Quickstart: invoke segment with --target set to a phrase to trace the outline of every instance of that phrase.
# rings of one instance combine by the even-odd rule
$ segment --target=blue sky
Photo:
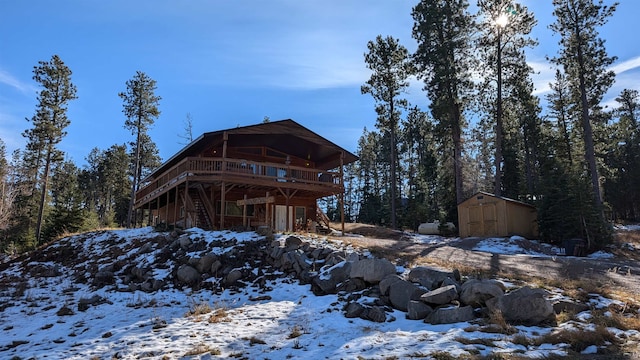
[[[0,135],[10,151],[24,146],[23,131],[32,126],[24,119],[33,116],[38,88],[31,78],[33,66],[57,53],[73,72],[72,79],[78,89],[78,99],[70,103],[68,115],[71,122],[60,148],[79,165],[94,147],[103,149],[130,141],[132,137],[123,126],[122,101],[117,95],[138,69],[157,81],[157,94],[162,97],[160,104],[161,115],[150,132],[164,160],[180,149],[186,114],[192,115],[194,137],[208,131],[259,123],[267,116],[274,120],[290,118],[354,153],[364,127],[374,129],[375,115],[372,97],[360,94],[360,86],[370,77],[363,60],[367,42],[379,34],[394,36],[412,52],[417,46],[411,36],[413,21],[409,12],[418,1],[394,0],[272,0],[268,1],[248,0],[103,0],[24,0],[20,1],[0,0]],[[614,68],[619,75],[605,102],[609,103],[624,88],[640,89],[640,37],[636,34],[640,0],[621,0],[618,10],[608,24],[600,30],[610,55],[619,56]],[[540,40],[540,46],[529,53],[529,61],[539,73],[535,78],[538,94],[542,95],[554,75],[544,57],[556,54],[558,38],[546,26],[553,21],[551,0],[521,0],[536,14],[539,23],[533,34]],[[426,110],[428,102],[419,82],[414,82],[406,95],[410,102]]]

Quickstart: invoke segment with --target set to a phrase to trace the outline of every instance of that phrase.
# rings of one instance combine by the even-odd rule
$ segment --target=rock
[[[461,287],[460,299],[464,304],[476,307],[483,307],[488,299],[504,295],[504,285],[500,282],[495,280],[481,279],[483,280],[471,279],[463,283]]]
[[[212,254],[208,254],[204,256],[200,258],[199,258],[195,265],[196,265],[195,268],[201,273],[205,273],[210,271],[211,269],[211,265],[217,260],[217,256]]]
[[[285,243],[285,247],[287,251],[296,250],[300,248],[302,246],[303,242],[301,239],[295,236],[290,236],[286,238]]]
[[[200,274],[196,269],[188,265],[183,265],[179,267],[176,275],[179,282],[191,285],[198,283],[201,279]]]
[[[430,306],[421,301],[414,300],[410,300],[407,307],[407,318],[411,320],[421,320],[425,318],[434,310]]]
[[[453,323],[470,321],[475,319],[475,315],[471,306],[465,306],[463,307],[453,307],[439,308],[430,313],[425,319],[425,323],[438,324],[449,324]]]
[[[339,284],[336,288],[338,292],[343,291],[350,293],[357,292],[363,290],[367,288],[367,284],[362,279],[356,278],[352,279],[350,278]]]
[[[140,254],[144,254],[149,253],[153,251],[153,244],[150,242],[148,242],[143,245],[143,246],[139,248],[138,253]]]
[[[87,310],[90,306],[96,306],[106,302],[106,300],[102,297],[96,294],[89,298],[81,298],[78,302],[78,310],[83,312]]]
[[[389,288],[389,301],[393,307],[399,310],[403,311],[407,311],[408,304],[410,300],[418,300],[423,293],[425,293],[425,290],[410,282],[403,280],[392,282]]]
[[[356,253],[355,252],[351,252],[347,254],[346,253],[345,259],[346,261],[354,263],[360,260],[360,256]]]
[[[385,276],[396,273],[396,268],[392,263],[385,259],[364,259],[353,263],[350,274],[350,278],[362,278],[365,282],[375,284],[379,283]]]
[[[553,304],[554,313],[559,314],[565,312],[572,314],[577,314],[581,312],[589,310],[590,306],[586,304],[573,302],[571,301],[561,300],[554,303]]]
[[[386,313],[382,307],[376,306],[372,306],[374,307],[367,308],[363,314],[362,313],[361,318],[375,322],[381,323],[386,321]]]
[[[179,246],[183,249],[186,250],[191,246],[192,242],[188,234],[187,234],[180,236],[178,239]]]
[[[365,306],[361,304],[356,302],[352,302],[346,305],[344,310],[345,312],[344,316],[347,318],[355,318],[360,317],[365,311]]]
[[[210,268],[210,274],[215,275],[217,275],[218,271],[222,268],[222,263],[219,261],[221,260],[217,260],[213,262]]]
[[[346,261],[346,257],[342,252],[334,251],[332,252],[326,256],[325,264],[329,266],[333,266],[340,263],[344,261]]]
[[[65,305],[63,305],[56,313],[56,315],[61,316],[68,316],[73,315],[75,314],[72,309],[68,307]]]
[[[105,285],[109,285],[115,283],[115,277],[113,272],[109,271],[98,271],[94,276],[93,285],[98,286],[96,287],[101,287]]]
[[[232,284],[239,280],[243,278],[243,274],[241,270],[239,269],[234,269],[229,272],[225,278],[225,283],[228,284]]]
[[[134,267],[130,269],[130,273],[136,280],[141,281],[146,279],[146,275],[148,272],[148,270],[137,267],[134,266]]]
[[[533,289],[529,287],[523,287],[501,296],[492,298],[485,302],[489,311],[500,311],[506,321],[531,325],[537,325],[554,318],[554,309],[552,303],[546,299],[547,294],[545,290],[541,289]]]
[[[448,285],[450,286],[441,287],[435,290],[430,291],[421,295],[420,300],[428,304],[441,305],[448,304],[459,296],[455,285]]]
[[[395,282],[400,281],[404,281],[402,277],[398,275],[394,274],[393,275],[389,275],[382,279],[378,285],[380,290],[380,293],[385,296],[389,295],[389,289],[391,285]]]
[[[312,291],[317,295],[333,294],[337,292],[337,286],[348,278],[351,268],[351,263],[344,261],[325,269],[321,270],[320,274],[314,277],[311,282],[312,284]]]
[[[422,285],[429,289],[434,289],[438,288],[443,281],[448,278],[456,279],[452,272],[447,272],[423,266],[414,268],[409,272],[408,277],[409,281],[418,283]]]

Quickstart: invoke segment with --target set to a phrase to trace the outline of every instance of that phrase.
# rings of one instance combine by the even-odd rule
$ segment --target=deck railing
[[[171,187],[176,183],[188,177],[199,176],[210,176],[214,177],[232,176],[236,179],[244,176],[250,184],[250,179],[262,179],[283,182],[294,182],[319,186],[320,187],[341,187],[341,180],[338,172],[333,172],[288,165],[279,163],[261,162],[256,162],[239,159],[188,157],[168,170],[159,177],[144,184],[136,194],[136,205],[140,204]]]

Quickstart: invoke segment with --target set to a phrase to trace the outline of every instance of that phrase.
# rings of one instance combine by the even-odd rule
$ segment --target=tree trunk
[[[584,60],[581,43],[579,44],[577,50],[577,58],[580,70],[579,75],[580,98],[581,104],[581,117],[583,130],[583,134],[585,146],[585,159],[588,165],[593,191],[594,202],[602,217],[602,200],[599,183],[599,178],[597,168],[593,138],[593,133],[589,113],[589,108],[586,90]],[[575,33],[579,36],[579,31]]]
[[[140,166],[140,126],[138,126],[136,145],[135,165],[134,166],[133,177],[130,200],[127,219],[127,228],[131,228],[133,222],[135,226],[135,221],[132,222],[132,219],[134,211],[133,211],[135,200],[135,193],[137,189],[138,170]],[[141,122],[139,120],[138,124]]]
[[[42,226],[44,215],[44,207],[47,193],[48,179],[51,161],[52,145],[50,142],[47,147],[47,152],[44,171],[42,180],[41,199],[40,198],[38,217],[36,228],[36,244],[40,244]]]

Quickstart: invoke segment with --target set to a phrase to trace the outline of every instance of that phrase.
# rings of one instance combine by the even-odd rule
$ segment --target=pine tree
[[[398,40],[389,36],[385,38],[378,35],[375,41],[370,41],[367,45],[369,52],[365,54],[365,61],[372,74],[369,80],[360,88],[363,94],[370,93],[376,102],[377,126],[388,133],[390,152],[389,157],[390,177],[390,191],[389,195],[391,228],[397,228],[396,214],[397,192],[397,134],[401,111],[407,107],[407,101],[400,96],[409,86],[408,78],[413,73],[413,67],[407,50],[404,46],[400,45]]]
[[[584,143],[584,157],[591,181],[594,203],[597,208],[601,210],[602,204],[593,133],[594,116],[601,111],[601,99],[614,81],[615,74],[608,68],[617,58],[608,56],[604,44],[604,40],[599,37],[597,27],[604,25],[617,7],[617,2],[610,6],[604,6],[602,0],[595,3],[591,0],[553,0],[556,22],[549,27],[561,36],[560,44],[561,48],[558,56],[552,59],[553,62],[563,67],[572,93],[572,103],[579,111]]]
[[[453,169],[452,175],[441,174],[440,186],[448,181],[450,187],[441,188],[443,198],[447,198],[449,194],[454,194],[453,199],[442,200],[441,205],[446,203],[449,208],[446,215],[448,219],[457,221],[456,205],[464,200],[462,172],[462,135],[465,124],[463,113],[468,104],[467,97],[473,87],[470,79],[472,34],[474,27],[473,17],[468,13],[468,2],[464,0],[422,0],[413,8],[412,15],[414,20],[413,37],[418,41],[418,47],[414,56],[419,78],[424,80],[426,90],[431,101],[430,106],[433,118],[437,121],[436,131],[452,140],[447,143],[450,147],[439,149],[444,156],[440,163],[441,167],[449,165],[446,169]]]
[[[598,248],[611,240],[610,231],[606,231],[607,227],[604,216],[598,166],[596,159],[596,147],[594,139],[594,125],[603,126],[603,121],[606,117],[602,110],[601,103],[603,96],[613,83],[615,75],[608,67],[616,60],[607,54],[604,44],[604,40],[599,37],[597,27],[605,25],[617,7],[617,3],[606,7],[601,0],[596,3],[591,0],[553,0],[556,22],[549,27],[560,36],[560,52],[552,61],[563,68],[571,93],[570,103],[574,108],[580,123],[584,153],[584,159],[587,177],[591,184],[590,196],[592,200],[592,207],[584,210],[589,212],[589,221],[583,220],[583,234],[589,241],[589,249]],[[594,219],[590,214],[600,214]]]
[[[49,62],[40,61],[38,66],[35,66],[33,79],[43,87],[37,98],[36,114],[32,117],[33,128],[28,130],[22,135],[28,138],[27,148],[29,157],[34,174],[42,173],[39,179],[39,191],[40,199],[35,233],[36,241],[40,241],[42,226],[45,213],[46,201],[48,194],[48,184],[51,166],[62,160],[62,155],[56,146],[66,135],[65,129],[70,122],[66,114],[68,102],[76,98],[76,87],[71,82],[71,71],[56,54],[55,54]]]
[[[43,230],[43,238],[49,241],[65,233],[73,233],[82,230],[88,230],[99,227],[97,223],[91,223],[86,221],[92,218],[88,213],[83,211],[82,204],[82,194],[78,183],[79,170],[72,161],[64,161],[54,168],[51,184],[51,195],[53,208],[46,220],[47,220]]]
[[[133,220],[133,210],[135,198],[135,193],[138,189],[143,171],[142,166],[143,162],[144,146],[145,137],[149,129],[154,123],[155,119],[159,117],[160,113],[158,107],[161,97],[155,95],[156,87],[156,81],[152,79],[141,71],[137,71],[133,78],[126,82],[126,91],[118,94],[123,100],[123,112],[127,118],[125,122],[125,128],[131,131],[135,138],[133,149],[135,149],[133,158],[131,195],[129,205],[126,226],[131,227]],[[146,139],[147,144],[152,143],[150,139]]]
[[[532,85],[529,93],[520,91],[525,88],[533,71],[527,63],[523,49],[535,47],[538,41],[528,36],[537,22],[532,13],[524,6],[505,0],[478,0],[480,21],[479,25],[481,33],[478,39],[479,59],[479,70],[484,73],[485,79],[481,84],[480,94],[484,94],[486,98],[481,100],[481,106],[490,119],[495,119],[494,193],[499,196],[505,191],[507,196],[516,196],[520,191],[519,186],[523,160],[521,155],[522,139],[513,136],[505,139],[509,134],[518,135],[513,126],[519,126],[518,121],[521,114],[516,108],[530,97],[533,90]]]
[[[616,144],[615,148],[607,154],[606,162],[612,173],[606,180],[604,186],[606,201],[612,205],[614,214],[620,219],[635,221],[640,220],[640,128],[639,124],[640,118],[640,96],[637,90],[624,89],[616,99],[619,105],[613,112],[618,121],[611,128],[613,136],[612,142]]]

